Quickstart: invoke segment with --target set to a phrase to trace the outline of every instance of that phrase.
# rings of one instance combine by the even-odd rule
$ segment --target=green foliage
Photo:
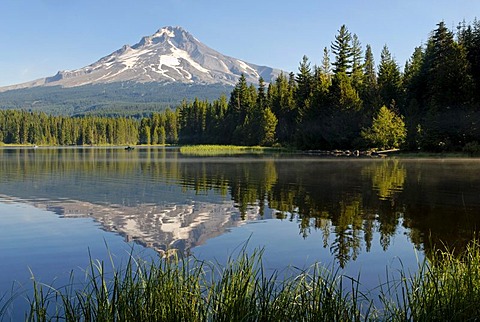
[[[259,129],[259,144],[263,146],[272,146],[275,141],[275,133],[278,122],[277,118],[269,108],[263,110],[261,117],[261,125]]]
[[[335,37],[335,41],[331,45],[332,51],[336,58],[333,64],[335,66],[334,73],[350,73],[352,65],[352,58],[354,55],[351,42],[352,38],[351,34],[345,25],[342,25],[338,31],[338,35]],[[354,49],[358,51],[358,47]],[[356,46],[360,45],[357,42]]]
[[[384,149],[397,148],[403,144],[406,138],[406,128],[403,119],[385,106],[382,106],[377,114],[374,118],[370,128],[361,132],[362,136],[371,146]]]
[[[246,146],[220,145],[189,145],[180,147],[180,151],[182,154],[189,155],[206,156],[223,155],[246,154],[254,153],[255,154],[260,154],[265,152],[265,148],[257,146],[258,147]]]
[[[361,44],[356,34],[354,34],[352,38],[352,43],[351,41],[352,49],[352,68],[351,75],[352,83],[354,87],[357,91],[361,89],[363,84],[363,62],[362,64],[363,54]]]
[[[223,94],[227,94],[232,90],[231,86],[215,84],[211,85],[195,85],[179,83],[166,84],[162,83],[147,83],[123,82],[117,83],[90,85],[69,88],[65,87],[51,86],[38,87],[0,92],[0,109],[26,109],[56,115],[68,115],[72,116],[95,115],[112,117],[119,116],[133,116],[138,117],[147,116],[154,112],[163,112],[167,107],[175,106],[183,99],[192,100],[196,97],[202,100],[208,99],[212,100]]]
[[[400,271],[400,282],[396,283],[392,282],[382,287],[382,299],[385,310],[385,320],[396,321],[475,321],[480,315],[480,309],[477,304],[480,300],[480,244],[475,240],[468,245],[463,253],[457,256],[453,250],[441,251],[430,254],[430,259],[419,266],[418,272],[409,275],[404,271]],[[392,299],[391,294],[401,294]]]
[[[453,33],[447,29],[444,22],[440,22],[430,38],[426,48],[425,57],[424,72],[427,78],[427,90],[426,103],[428,107],[441,111],[452,108],[459,108],[471,102],[473,88],[472,77],[469,70],[469,64],[466,57],[466,50],[454,40]]]
[[[289,80],[284,74],[280,74],[275,83],[271,83],[268,88],[268,99],[270,108],[272,112],[276,116],[278,121],[275,135],[279,142],[286,144],[293,144],[293,140],[294,138],[292,134],[296,132],[297,112],[297,108],[294,97],[294,94],[296,90],[296,84],[292,73]]]
[[[472,141],[474,142],[469,142],[463,147],[463,151],[471,156],[476,156],[480,155],[480,144],[476,141]]]
[[[398,65],[392,56],[387,46],[385,45],[382,50],[381,55],[381,59],[379,67],[378,80],[378,84],[380,97],[382,105],[389,105],[393,102],[397,103],[401,103],[403,98],[402,95],[402,83],[400,70]]]
[[[360,121],[362,106],[362,102],[352,83],[351,79],[346,73],[340,72],[333,77],[332,85],[330,89],[330,104],[332,105],[328,112],[324,115],[325,119],[323,136],[330,144],[332,148],[347,148],[351,147],[355,140],[359,135],[361,122]]]
[[[311,103],[313,86],[313,80],[312,73],[309,61],[307,56],[303,56],[302,62],[300,63],[299,70],[297,74],[295,79],[297,84],[295,90],[295,99],[299,116],[300,118],[304,116],[309,108]]]
[[[437,252],[430,255],[430,259],[420,263],[417,272],[408,272],[404,269],[387,273],[388,281],[378,286],[378,304],[374,304],[371,292],[361,292],[359,279],[340,274],[336,271],[316,263],[306,270],[290,269],[281,276],[278,272],[268,273],[263,265],[262,252],[258,250],[249,255],[244,249],[234,258],[230,257],[225,264],[207,262],[194,259],[180,259],[170,250],[165,251],[164,258],[149,262],[132,258],[125,267],[107,273],[102,262],[91,260],[90,266],[86,271],[86,282],[82,285],[71,283],[60,288],[37,282],[33,276],[33,295],[26,295],[31,306],[25,317],[30,321],[66,320],[71,321],[279,321],[473,321],[480,315],[480,245],[473,240],[459,257],[453,251]],[[10,303],[9,299],[0,312],[6,313]]]
[[[359,97],[358,93],[353,86],[351,79],[345,73],[341,72],[335,75],[330,91],[332,96],[332,103],[334,104],[338,111],[357,111],[361,110],[362,106],[362,102]]]
[[[330,46],[334,59],[331,65],[329,50],[325,46],[320,66],[311,66],[309,59],[303,56],[296,74],[280,75],[268,85],[260,78],[258,88],[247,82],[243,74],[233,89],[224,86],[145,84],[130,83],[94,85],[68,89],[45,87],[0,93],[0,108],[26,108],[30,111],[40,110],[54,114],[85,115],[90,114],[103,115],[71,118],[50,116],[39,112],[32,121],[27,111],[20,115],[8,112],[0,121],[0,143],[65,145],[78,144],[199,144],[270,145],[293,146],[300,149],[361,149],[362,140],[383,147],[396,147],[403,143],[410,150],[424,149],[432,151],[461,151],[468,142],[480,141],[480,24],[477,20],[472,25],[462,24],[458,26],[457,39],[442,21],[431,34],[426,45],[417,47],[407,62],[403,74],[386,44],[382,49],[380,63],[376,72],[371,46],[367,45],[364,51],[358,36],[342,25]],[[371,121],[387,113],[378,114],[381,105],[388,106],[394,114],[402,115],[402,122],[393,117],[389,126],[387,119]],[[178,104],[175,112],[165,107],[173,104]],[[380,134],[381,126],[389,128],[388,133]],[[103,116],[115,117],[114,121]],[[185,99],[179,103],[180,96]]]
[[[137,144],[139,141],[139,125],[137,120],[123,117],[114,118],[110,118],[94,116],[75,118],[64,116],[50,116],[44,113],[38,113],[15,110],[5,110],[0,112],[0,133],[1,142],[8,144],[39,145],[80,145]]]
[[[244,250],[234,258],[230,257],[225,264],[211,263],[193,259],[179,259],[173,256],[150,262],[132,258],[123,269],[117,269],[112,273],[106,272],[102,262],[92,260],[87,272],[85,285],[70,284],[60,288],[42,284],[33,279],[34,290],[30,302],[28,321],[46,321],[58,319],[64,319],[68,321],[231,321],[252,321],[355,321],[365,318],[361,312],[362,303],[372,306],[358,291],[359,284],[356,280],[331,272],[317,264],[306,270],[298,270],[287,273],[285,279],[281,279],[278,272],[267,273],[262,261],[262,251],[255,251],[250,255]]]

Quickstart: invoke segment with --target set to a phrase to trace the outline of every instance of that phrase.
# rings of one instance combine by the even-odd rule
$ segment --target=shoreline
[[[211,153],[233,152],[238,151],[247,152],[251,151],[255,153],[274,152],[288,154],[296,153],[306,155],[330,158],[384,158],[407,159],[425,159],[432,158],[436,159],[451,158],[458,158],[475,159],[480,158],[480,155],[472,155],[468,153],[460,152],[444,152],[412,151],[390,150],[385,151],[365,150],[342,150],[338,149],[328,150],[299,150],[281,147],[245,146],[221,145],[209,145],[205,144],[193,145],[177,145],[167,144],[163,145],[157,144],[153,145],[141,144],[137,145],[133,144],[129,144],[115,145],[111,144],[79,145],[42,145],[20,144],[0,144],[0,149],[65,149],[88,148],[114,148],[123,149],[127,147],[140,148],[186,148],[187,150],[198,151],[206,152],[206,154]]]

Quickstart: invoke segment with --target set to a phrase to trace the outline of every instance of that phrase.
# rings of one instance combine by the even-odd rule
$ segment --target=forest
[[[259,78],[259,85],[248,84],[242,75],[228,97],[224,95],[212,101],[198,99],[182,101],[178,107],[138,118],[125,116],[111,117],[87,115],[81,117],[55,116],[40,112],[24,110],[0,110],[0,143],[13,144],[75,145],[118,144],[220,144],[284,146],[306,150],[331,149],[398,148],[413,151],[422,150],[439,152],[464,151],[475,153],[480,151],[480,22],[476,20],[472,23],[461,22],[454,31],[448,29],[443,21],[430,34],[427,42],[418,46],[402,69],[386,45],[382,49],[377,67],[370,45],[363,47],[358,36],[351,33],[345,25],[341,26],[329,47],[325,47],[321,64],[313,66],[305,55],[301,61],[297,73],[282,74],[269,85]]]
[[[0,91],[0,109],[23,109],[36,112],[43,112],[54,115],[68,115],[76,117],[87,115],[93,115],[113,117],[122,116],[128,116],[139,118],[150,115],[155,112],[162,112],[168,107],[177,105],[183,99],[192,100],[197,97],[203,99],[213,100],[224,94],[230,93],[233,87],[221,84],[203,84],[163,83],[154,82],[146,83],[139,83],[131,81],[85,85],[73,87],[49,86],[42,86],[4,91]]]

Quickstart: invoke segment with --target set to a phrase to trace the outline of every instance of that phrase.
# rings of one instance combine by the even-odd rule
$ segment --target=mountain
[[[79,69],[67,71],[59,71],[56,75],[21,84],[0,88],[0,92],[9,90],[42,86],[78,87],[88,85],[124,82],[149,83],[153,82],[170,83],[198,84],[205,85],[212,84],[235,85],[241,74],[244,74],[248,82],[256,84],[261,76],[268,83],[279,74],[280,70],[248,63],[241,60],[224,55],[206,46],[189,33],[180,27],[164,27],[151,36],[144,37],[136,44],[132,46],[127,45],[92,64]]]
[[[222,95],[228,96],[241,75],[244,74],[248,82],[256,84],[261,76],[267,82],[272,81],[281,71],[277,69],[253,64],[224,55],[208,47],[180,27],[164,27],[151,36],[144,37],[136,44],[132,46],[127,45],[94,63],[79,69],[67,71],[59,71],[56,75],[20,84],[0,88],[0,109],[23,109],[46,112],[51,114],[78,115],[92,114],[109,115],[127,115],[140,116],[163,110],[167,107],[175,108],[183,99],[192,100],[196,98],[203,100],[216,100]]]

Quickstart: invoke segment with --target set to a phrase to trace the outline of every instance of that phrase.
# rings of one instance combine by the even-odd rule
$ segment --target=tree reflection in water
[[[322,164],[312,164],[307,162],[291,163],[269,160],[264,162],[242,162],[228,165],[212,163],[207,167],[190,164],[182,166],[182,176],[202,181],[201,185],[195,182],[195,190],[199,187],[210,189],[215,187],[205,182],[221,176],[227,183],[231,197],[243,215],[248,207],[259,206],[262,215],[265,204],[274,211],[276,219],[298,221],[300,234],[306,239],[312,229],[320,229],[323,234],[323,247],[329,248],[342,267],[349,261],[357,258],[362,249],[362,237],[365,242],[365,252],[370,250],[375,228],[380,232],[380,243],[385,250],[389,245],[390,239],[395,233],[402,212],[396,207],[395,197],[402,191],[406,178],[406,169],[397,161],[386,160],[379,163],[361,162],[348,172],[353,163],[340,162],[334,166],[333,177],[329,175],[332,170],[332,163]],[[330,234],[334,234],[333,241],[329,244]]]
[[[257,209],[260,215],[272,210],[274,218],[298,223],[299,233],[303,238],[308,238],[313,229],[321,231],[323,247],[328,248],[343,267],[349,260],[355,260],[362,251],[368,252],[377,241],[386,251],[401,224],[407,229],[411,241],[419,249],[424,249],[427,253],[442,246],[461,250],[475,235],[480,223],[479,173],[480,162],[473,160],[407,160],[323,159],[300,156],[286,157],[277,155],[228,157],[195,157],[183,155],[176,149],[140,148],[128,152],[123,149],[103,148],[85,149],[0,149],[0,158],[10,160],[0,163],[0,186],[2,193],[27,199],[33,196],[44,198],[72,199],[80,196],[85,201],[96,203],[107,202],[133,206],[140,204],[158,203],[164,189],[173,186],[215,200],[232,199],[243,219],[250,209]],[[379,241],[373,240],[378,232]]]

